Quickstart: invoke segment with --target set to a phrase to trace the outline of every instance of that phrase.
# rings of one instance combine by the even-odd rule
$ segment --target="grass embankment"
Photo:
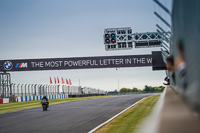
[[[23,102],[19,102],[4,104],[0,104],[0,113],[10,112],[20,110],[27,109],[35,107],[40,107],[41,105],[41,101],[39,100],[37,101],[31,101]],[[100,98],[105,97],[109,97],[107,96],[92,96],[90,97],[71,98],[57,99],[50,99],[49,101],[50,105],[55,104],[66,102],[73,101],[75,101],[89,99]]]
[[[96,131],[95,133],[134,133],[139,126],[143,120],[151,111],[154,105],[157,101],[160,95],[155,95],[148,97],[141,101],[131,108],[126,111],[122,114],[118,116],[118,117],[114,119],[110,122],[105,125]]]

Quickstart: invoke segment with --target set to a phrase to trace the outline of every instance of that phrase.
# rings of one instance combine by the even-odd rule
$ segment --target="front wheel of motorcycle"
[[[46,110],[44,104],[43,107],[43,111],[45,111]]]

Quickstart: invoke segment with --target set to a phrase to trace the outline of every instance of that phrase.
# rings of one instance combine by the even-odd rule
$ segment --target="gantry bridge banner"
[[[88,57],[84,57],[64,58],[55,58],[35,59],[27,59],[7,60],[0,60],[0,67],[2,71],[29,71],[48,70],[58,70],[77,69],[82,69],[101,68],[108,68],[135,67],[152,66],[152,57],[151,53],[146,55],[131,55],[111,56],[106,56]]]

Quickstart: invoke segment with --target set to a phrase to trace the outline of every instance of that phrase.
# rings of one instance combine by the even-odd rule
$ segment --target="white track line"
[[[143,98],[132,105],[128,107],[119,113],[114,116],[103,123],[99,125],[87,133],[92,133],[96,131],[98,129],[106,124],[121,114],[127,110],[132,107],[139,102],[145,98],[147,97],[145,97]]]

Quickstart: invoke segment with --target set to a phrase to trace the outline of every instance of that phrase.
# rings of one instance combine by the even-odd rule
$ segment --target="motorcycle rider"
[[[46,101],[48,107],[49,105],[49,103],[48,98],[44,95],[41,101],[47,100]],[[41,102],[41,103],[42,103],[43,102]]]

